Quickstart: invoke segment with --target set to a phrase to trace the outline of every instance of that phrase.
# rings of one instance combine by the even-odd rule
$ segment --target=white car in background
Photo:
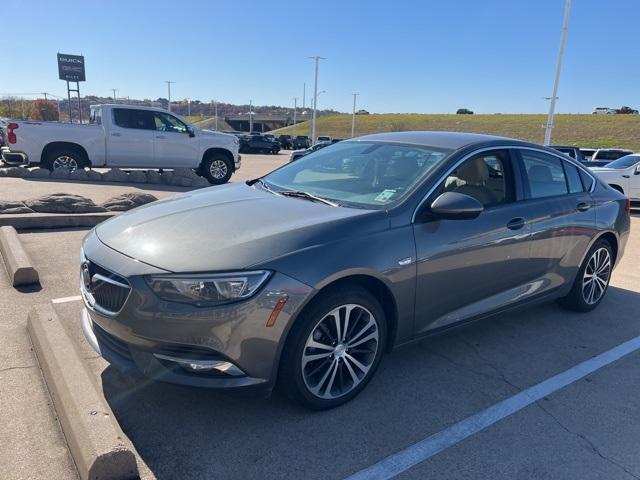
[[[620,158],[611,162],[603,167],[594,167],[589,169],[601,179],[613,188],[619,191],[628,197],[634,206],[640,206],[640,154],[631,154]]]
[[[610,108],[606,107],[595,107],[592,112],[592,114],[610,115],[614,115],[617,113],[615,109]]]

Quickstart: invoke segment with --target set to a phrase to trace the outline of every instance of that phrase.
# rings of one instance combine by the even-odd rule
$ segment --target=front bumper
[[[88,260],[125,278],[131,286],[131,291],[118,313],[108,314],[91,304],[81,281],[81,288],[85,305],[81,322],[84,335],[90,345],[108,361],[122,371],[139,374],[155,380],[202,387],[229,389],[253,387],[270,391],[275,381],[280,354],[288,331],[294,317],[312,291],[310,287],[276,271],[256,295],[247,300],[232,304],[204,308],[161,300],[148,287],[143,277],[157,270],[118,253],[102,244],[92,232],[84,241],[84,254]],[[274,325],[267,328],[266,323],[279,300],[285,296],[287,300]],[[198,366],[198,361],[217,367],[205,370],[189,368],[190,363]]]
[[[15,166],[26,165],[29,163],[28,158],[26,154],[22,152],[17,152],[11,151],[9,147],[4,146],[0,148],[0,156],[5,164]]]

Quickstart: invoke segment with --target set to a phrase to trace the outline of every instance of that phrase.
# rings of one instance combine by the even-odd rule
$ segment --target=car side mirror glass
[[[640,175],[640,164],[635,167],[634,175]]]
[[[195,137],[195,133],[194,129],[190,126],[188,126],[187,129],[188,134],[191,138]]]
[[[430,206],[430,214],[437,219],[458,220],[473,219],[478,217],[484,209],[483,205],[476,199],[468,195],[456,192],[444,192],[433,201]]]

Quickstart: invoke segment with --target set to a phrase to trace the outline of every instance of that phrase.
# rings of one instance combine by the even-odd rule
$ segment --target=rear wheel
[[[73,149],[62,148],[60,149],[55,149],[48,153],[44,162],[44,166],[51,171],[66,171],[70,173],[80,168],[88,167],[88,161],[83,154]]]
[[[228,182],[233,172],[233,166],[230,160],[225,156],[221,154],[212,154],[207,156],[201,165],[200,172],[211,184],[223,184]]]
[[[279,383],[286,394],[308,408],[319,410],[337,407],[352,399],[363,390],[374,374],[380,362],[386,337],[386,323],[383,309],[373,295],[358,286],[339,291],[335,290],[324,295],[302,314],[290,335],[282,355]]]
[[[613,265],[613,256],[612,249],[608,241],[603,239],[597,241],[591,248],[586,256],[575,280],[571,292],[566,296],[558,301],[564,307],[571,310],[582,312],[587,312],[593,310],[603,299],[608,287]]]

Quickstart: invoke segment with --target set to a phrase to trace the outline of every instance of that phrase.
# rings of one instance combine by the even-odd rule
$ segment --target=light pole
[[[303,83],[303,88],[302,105],[302,109],[304,110],[306,106],[306,83],[307,82]]]
[[[315,144],[316,124],[316,112],[317,100],[318,92],[317,94],[318,80],[318,76],[319,60],[326,58],[317,55],[309,58],[314,59],[315,63],[315,70],[314,91],[312,119],[312,124],[311,141],[312,145]]]
[[[551,137],[554,124],[554,118],[555,104],[557,99],[557,95],[562,65],[564,51],[570,15],[571,4],[571,0],[566,0],[563,22],[560,41],[560,46],[557,60],[555,77],[554,81],[553,90],[550,100],[550,105],[545,132],[544,145],[549,145],[551,141]]]
[[[114,103],[117,103],[117,96],[116,92],[120,90],[114,88],[112,89],[113,95]]]
[[[191,116],[190,101],[190,99],[187,99],[188,112],[188,116]]]
[[[356,105],[356,97],[360,94],[356,93],[353,93],[353,103],[352,122],[351,137],[353,138],[355,135],[355,125]]]
[[[165,81],[166,84],[167,82],[168,92],[168,111],[171,112],[171,84],[176,83],[175,81]]]
[[[253,132],[253,118],[252,105],[252,101],[250,98],[249,103],[249,129],[250,127],[249,133],[252,134]]]
[[[293,98],[294,102],[293,121],[293,125],[295,126],[296,125],[297,107],[297,97],[295,97]]]

